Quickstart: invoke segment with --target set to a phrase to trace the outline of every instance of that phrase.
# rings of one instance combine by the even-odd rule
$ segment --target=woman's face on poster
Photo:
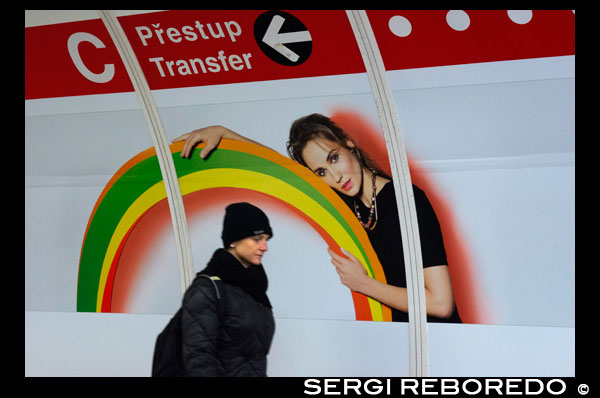
[[[323,138],[315,138],[307,143],[302,151],[303,160],[310,169],[326,183],[331,187],[344,194],[350,196],[355,196],[360,192],[361,188],[363,173],[362,167],[354,152],[336,142]],[[354,143],[347,141],[350,148],[354,147]]]

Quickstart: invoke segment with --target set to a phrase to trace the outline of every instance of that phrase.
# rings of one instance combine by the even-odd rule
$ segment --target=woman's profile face
[[[267,242],[270,237],[268,234],[260,234],[239,240],[233,243],[230,252],[246,267],[252,265],[260,265],[262,262],[262,258],[268,249]]]
[[[346,195],[351,196],[357,195],[361,189],[363,171],[360,163],[353,152],[333,141],[319,137],[308,142],[302,151],[302,157],[307,166],[329,186]],[[348,146],[354,146],[350,141]]]

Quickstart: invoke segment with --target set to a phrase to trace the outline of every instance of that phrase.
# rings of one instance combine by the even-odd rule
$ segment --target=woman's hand
[[[342,283],[352,290],[366,295],[386,305],[404,312],[408,311],[407,288],[390,285],[369,277],[365,268],[352,254],[341,248],[342,252],[347,258],[343,257],[328,249],[332,263],[336,268]],[[427,314],[446,319],[452,315],[455,304],[447,265],[441,265],[425,268],[424,273],[426,308]]]
[[[184,147],[181,152],[181,157],[185,158],[189,158],[194,148],[198,143],[203,142],[206,144],[200,153],[200,157],[204,159],[218,146],[222,138],[231,139],[253,144],[263,146],[262,144],[239,134],[223,126],[217,125],[201,128],[182,135],[172,140],[172,142],[185,141]]]
[[[217,147],[222,138],[228,138],[227,136],[233,132],[225,127],[216,125],[198,129],[180,136],[172,140],[172,142],[185,141],[184,147],[181,152],[181,157],[185,158],[189,158],[194,148],[198,143],[203,142],[206,144],[200,153],[200,158],[206,158],[211,151]]]
[[[341,283],[354,291],[363,293],[367,280],[370,279],[366,270],[359,260],[346,250],[341,248],[342,253],[348,258],[345,258],[337,254],[328,247],[328,252],[331,257],[331,262],[336,268],[336,270],[340,278]]]

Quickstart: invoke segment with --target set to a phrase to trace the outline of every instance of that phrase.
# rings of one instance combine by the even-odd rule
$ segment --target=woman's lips
[[[350,190],[353,187],[352,180],[350,179],[344,183],[341,188],[346,191]]]

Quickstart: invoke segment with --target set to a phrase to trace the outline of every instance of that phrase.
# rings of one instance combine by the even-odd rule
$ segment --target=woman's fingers
[[[210,153],[214,149],[219,145],[220,141],[224,134],[222,126],[211,126],[209,127],[201,128],[182,135],[172,140],[172,142],[184,141],[184,145],[181,152],[181,157],[185,158],[189,158],[195,146],[203,141],[206,144],[200,153],[201,158],[206,158]]]
[[[205,146],[200,153],[200,157],[204,159],[205,158],[210,154],[210,152],[217,147],[220,141],[220,137],[216,137],[210,136],[208,138],[204,140],[204,141],[206,145]]]
[[[175,138],[171,141],[172,143],[175,142],[182,141],[188,138],[188,136],[192,133],[186,133],[182,135],[176,138]]]
[[[342,265],[341,261],[342,259],[343,258],[329,248],[328,247],[328,252],[331,257],[331,263],[338,268]]]
[[[203,141],[202,137],[197,130],[189,133],[181,135],[173,140],[173,142],[184,141],[184,145],[181,151],[181,157],[185,158],[189,158],[194,148],[198,143]]]
[[[188,158],[190,154],[192,147],[193,149],[193,144],[190,144],[191,138],[190,140],[190,136],[189,135],[185,142],[181,152],[181,157],[186,158]]]

